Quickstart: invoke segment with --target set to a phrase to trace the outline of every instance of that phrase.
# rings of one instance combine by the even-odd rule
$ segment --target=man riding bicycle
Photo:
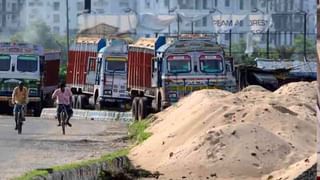
[[[73,111],[70,105],[72,101],[72,95],[73,95],[70,89],[66,87],[66,85],[63,81],[61,84],[60,82],[59,88],[55,90],[52,96],[52,99],[56,99],[57,105],[57,112],[58,122],[59,122],[58,126],[61,126],[61,120],[59,115],[63,110],[63,109],[65,106],[68,116],[66,123],[70,128],[72,126],[70,122],[69,121],[73,113]]]
[[[17,125],[18,118],[17,114],[20,110],[21,112],[22,107],[26,105],[28,102],[29,91],[28,90],[24,85],[25,84],[21,81],[18,86],[14,88],[12,95],[12,103],[14,106],[13,113],[15,117],[15,124],[16,122],[15,130],[19,129],[17,127]],[[23,116],[23,121],[25,121],[25,119]]]

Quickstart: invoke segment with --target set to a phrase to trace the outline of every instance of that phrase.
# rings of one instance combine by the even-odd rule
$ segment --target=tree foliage
[[[284,45],[273,47],[270,43],[269,58],[270,59],[290,59],[303,60],[304,50],[304,39],[303,35],[298,35],[294,40],[293,45],[289,46],[290,45]],[[246,53],[245,55],[246,46],[246,42],[243,38],[237,43],[233,43],[232,46],[232,55],[235,59],[237,63],[248,64],[255,64],[254,59],[258,57],[263,58],[267,58],[267,53],[266,48],[262,48],[257,45],[257,43],[254,43],[254,51],[250,57]],[[309,59],[315,57],[316,47],[316,42],[309,38],[307,38],[306,43],[306,52],[308,56]]]
[[[60,79],[65,79],[66,77],[66,73],[67,51],[67,38],[58,34],[53,33],[50,28],[47,24],[41,21],[38,21],[33,23],[27,27],[23,30],[11,36],[11,42],[23,42],[35,44],[40,45],[45,49],[48,50],[56,50],[61,51],[61,60],[60,75]]]
[[[62,62],[64,63],[66,62],[67,54],[67,41],[65,36],[63,36],[53,33],[48,25],[42,21],[37,21],[28,26],[23,30],[15,34],[11,37],[11,42],[25,42],[39,45],[43,46],[44,49],[51,50],[60,50],[62,54]]]

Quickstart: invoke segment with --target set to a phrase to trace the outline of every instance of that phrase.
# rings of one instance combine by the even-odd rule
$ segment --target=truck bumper
[[[99,101],[101,104],[110,103],[125,103],[130,101],[132,99],[127,98],[129,99],[121,98],[113,98],[105,97],[101,97],[100,96]]]
[[[168,107],[171,105],[171,102],[164,100],[165,101],[161,101],[163,102],[161,103],[163,108],[167,108]]]

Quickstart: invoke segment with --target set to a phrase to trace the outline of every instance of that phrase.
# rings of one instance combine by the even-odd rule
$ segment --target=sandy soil
[[[238,93],[234,94],[219,90],[206,90],[198,91],[183,99],[179,103],[156,115],[153,124],[148,130],[154,134],[141,145],[133,149],[129,157],[135,165],[150,171],[158,171],[162,174],[161,179],[261,179],[273,179],[284,176],[289,179],[314,164],[316,160],[317,135],[317,124],[315,107],[316,101],[316,83],[299,82],[287,85],[274,92],[270,92],[258,86],[251,86]]]

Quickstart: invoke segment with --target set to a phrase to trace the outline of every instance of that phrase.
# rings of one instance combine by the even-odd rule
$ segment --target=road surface
[[[124,147],[128,144],[122,140],[127,134],[127,124],[123,122],[90,121],[88,120],[75,120],[71,121],[73,128],[66,128],[66,135],[62,135],[61,127],[57,128],[57,121],[53,120],[47,120],[39,118],[35,118],[27,117],[27,120],[23,127],[23,131],[21,135],[18,135],[14,128],[14,123],[12,117],[4,116],[0,116],[0,179],[9,179],[20,175],[29,170],[40,168],[48,168],[55,165],[60,165],[73,162],[100,157],[102,155]]]

